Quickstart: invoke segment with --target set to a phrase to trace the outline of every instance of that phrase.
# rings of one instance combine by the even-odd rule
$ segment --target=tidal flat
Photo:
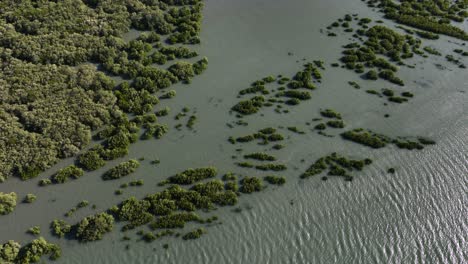
[[[250,1],[207,0],[204,7],[200,46],[194,46],[197,53],[208,58],[209,66],[203,74],[192,79],[190,84],[176,84],[169,88],[177,91],[177,96],[156,107],[174,109],[168,116],[157,117],[159,122],[174,125],[173,115],[186,106],[195,112],[197,119],[193,129],[172,130],[160,139],[140,140],[130,145],[128,156],[108,162],[104,167],[62,184],[38,187],[37,180],[51,177],[58,170],[72,164],[74,159],[63,160],[31,181],[22,182],[13,177],[0,185],[0,193],[15,191],[20,199],[30,193],[37,195],[33,204],[18,204],[13,212],[0,217],[0,240],[31,241],[31,235],[24,232],[33,226],[40,226],[42,235],[50,242],[60,244],[63,256],[53,263],[150,263],[154,262],[185,263],[320,263],[392,262],[460,263],[468,258],[463,250],[468,229],[463,220],[466,213],[468,133],[466,74],[455,65],[446,62],[445,55],[461,47],[463,41],[441,35],[439,40],[422,40],[445,56],[409,59],[416,68],[400,70],[397,76],[405,81],[405,88],[380,80],[368,82],[349,70],[328,66],[341,58],[342,45],[350,43],[346,34],[332,39],[320,31],[340,17],[355,13],[376,21],[383,16],[361,1],[254,0]],[[169,236],[149,243],[138,241],[138,235],[128,233],[129,241],[122,239],[121,224],[115,223],[114,231],[105,235],[101,241],[83,244],[75,240],[59,239],[48,232],[51,221],[64,218],[62,214],[85,199],[97,207],[84,207],[65,220],[75,223],[87,216],[101,212],[132,196],[139,198],[163,189],[158,183],[188,168],[215,166],[222,172],[240,171],[230,157],[241,146],[243,155],[260,152],[272,153],[278,162],[287,165],[288,170],[280,172],[287,182],[279,187],[269,185],[261,192],[241,196],[234,212],[234,208],[222,207],[205,215],[216,215],[222,224],[214,224],[195,234],[206,233],[194,241]],[[292,76],[303,68],[304,60],[325,60],[321,86],[312,92],[311,100],[290,108],[288,114],[279,114],[269,110],[241,119],[250,125],[228,127],[225,123],[238,121],[234,114],[230,115],[228,110],[238,101],[237,94],[254,80],[273,75]],[[294,136],[286,127],[305,127],[322,109],[333,109],[340,113],[346,122],[346,130],[364,128],[393,137],[402,136],[424,136],[435,140],[437,144],[420,151],[405,151],[392,146],[376,150],[336,138],[321,137],[311,132]],[[319,177],[302,181],[298,178],[314,161],[333,152],[361,159],[371,156],[373,164],[356,175],[351,183],[338,178],[321,181]],[[286,148],[277,151],[265,146],[256,143],[231,145],[226,140],[227,136],[240,137],[266,127],[273,127],[287,137],[281,142]],[[102,182],[101,175],[124,161],[145,157],[136,171],[120,180]],[[410,91],[416,95],[407,103],[386,105],[374,95],[364,93],[368,89],[380,90],[389,87],[397,92]],[[142,179],[145,184],[137,188],[126,188],[119,197],[113,194],[123,182]],[[245,176],[263,177],[272,173],[254,170],[242,171]],[[181,236],[200,227],[188,223]],[[361,86],[361,90],[350,87],[347,81],[354,81]],[[396,24],[384,19],[384,25],[394,29]],[[435,64],[442,64],[447,68],[440,71]],[[395,174],[387,173],[388,168],[395,168]],[[460,25],[467,30],[466,21]]]

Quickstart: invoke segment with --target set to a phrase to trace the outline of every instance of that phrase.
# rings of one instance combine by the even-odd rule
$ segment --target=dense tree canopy
[[[174,43],[190,44],[199,43],[198,35],[200,28],[202,0],[178,1],[167,0],[161,1],[127,0],[111,1],[107,0],[23,1],[6,0],[0,2],[0,82],[0,182],[14,174],[28,180],[61,159],[75,155],[90,142],[92,131],[107,125],[114,127],[108,137],[122,130],[122,124],[126,123],[124,133],[132,134],[124,113],[145,114],[159,101],[154,93],[181,80],[188,82],[191,77],[202,72],[206,67],[206,58],[194,64],[183,62],[172,62],[172,72],[155,66],[177,59],[187,59],[199,55],[186,47],[170,47]],[[115,147],[105,145],[103,150],[98,153],[100,159],[107,160],[125,155],[127,146]],[[123,34],[133,28],[147,32],[132,40],[125,40]],[[118,86],[100,70],[105,70],[107,74],[117,75],[130,80]],[[103,165],[95,166],[83,156],[83,169],[95,169]],[[165,35],[163,44],[159,35]]]

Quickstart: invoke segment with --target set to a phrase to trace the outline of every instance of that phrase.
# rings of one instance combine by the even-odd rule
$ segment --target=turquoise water
[[[396,88],[385,82],[363,82],[353,72],[329,67],[324,73],[323,84],[313,93],[311,100],[296,107],[287,115],[279,115],[267,109],[262,116],[245,118],[250,126],[231,129],[225,123],[237,120],[227,112],[236,100],[237,92],[255,80],[271,74],[291,75],[301,69],[302,60],[324,59],[327,65],[339,59],[340,46],[347,43],[346,37],[330,38],[320,33],[320,29],[348,13],[359,13],[361,17],[379,18],[380,14],[369,9],[359,0],[342,1],[334,0],[309,1],[305,0],[207,0],[202,35],[203,43],[197,51],[210,59],[209,69],[190,84],[177,86],[177,99],[163,103],[173,110],[166,120],[172,128],[175,124],[173,117],[184,105],[196,110],[198,118],[194,131],[172,131],[161,140],[141,141],[131,147],[130,158],[146,157],[138,172],[121,182],[103,182],[100,178],[101,172],[123,160],[118,160],[104,168],[64,185],[37,189],[36,182],[21,183],[14,179],[0,186],[0,191],[18,191],[19,198],[28,193],[37,193],[38,199],[34,205],[20,205],[13,214],[0,217],[0,240],[11,239],[26,241],[32,238],[23,232],[33,225],[39,225],[46,231],[51,220],[59,217],[83,198],[104,209],[131,195],[140,196],[159,190],[157,182],[185,168],[212,165],[223,171],[236,170],[231,157],[236,147],[227,143],[226,137],[246,134],[267,126],[297,126],[309,132],[304,135],[292,135],[287,141],[287,148],[278,152],[280,162],[286,163],[290,169],[284,173],[288,180],[284,187],[269,187],[265,192],[241,197],[240,206],[245,209],[239,213],[233,213],[229,207],[213,212],[223,223],[207,228],[208,234],[198,240],[187,242],[170,237],[150,244],[135,241],[137,235],[131,235],[130,250],[125,250],[126,242],[121,242],[122,233],[114,232],[98,242],[86,244],[46,237],[62,246],[63,256],[57,263],[377,263],[466,263],[468,259],[467,243],[468,143],[467,87],[468,79],[466,72],[446,63],[444,58],[414,59],[416,70],[402,69],[400,74],[407,84],[405,88],[417,95],[408,104],[383,106],[383,100],[365,93],[364,89]],[[316,117],[320,108],[332,108],[340,112],[350,128],[364,127],[393,136],[423,135],[435,139],[438,144],[421,151],[405,151],[391,147],[381,150],[374,150],[336,138],[325,138],[309,131],[305,123]],[[334,151],[361,158],[371,157],[375,162],[350,183],[338,178],[324,182],[317,178],[300,181],[298,177],[315,159]],[[112,194],[120,184],[133,179],[144,179],[145,185],[138,188],[127,188],[124,195],[119,197]],[[446,54],[458,46],[448,42],[449,38],[442,37],[437,41],[424,41]],[[76,221],[93,212],[89,207],[76,213],[72,220]],[[46,177],[59,168],[72,162],[68,159],[40,176]],[[352,89],[346,82],[354,80],[361,84],[362,90]],[[155,158],[160,158],[161,164],[155,167],[148,163]],[[398,172],[391,176],[384,171],[394,166]],[[448,70],[441,71],[436,68],[435,63],[442,63]],[[246,172],[252,175],[263,175],[254,170]],[[164,242],[169,244],[169,250],[161,249]],[[382,118],[387,112],[391,118]]]

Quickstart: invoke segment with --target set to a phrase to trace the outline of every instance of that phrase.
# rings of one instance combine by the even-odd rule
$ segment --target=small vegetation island
[[[66,236],[72,239],[76,239],[82,242],[90,242],[102,239],[105,234],[113,230],[115,222],[121,222],[126,224],[121,228],[123,232],[133,230],[141,226],[146,225],[153,231],[163,230],[159,233],[137,232],[145,242],[150,242],[159,238],[172,235],[177,236],[175,230],[184,228],[187,222],[202,224],[209,224],[218,219],[217,217],[203,218],[200,214],[214,210],[218,207],[236,205],[241,194],[261,191],[263,187],[262,179],[255,177],[243,177],[240,181],[233,173],[227,173],[221,179],[208,179],[217,176],[217,169],[213,167],[206,167],[186,170],[168,178],[167,182],[173,184],[162,191],[151,194],[142,199],[131,197],[103,212],[86,217],[73,226],[62,220],[54,220],[51,224],[52,233],[58,237]],[[202,228],[198,228],[185,234],[181,237],[185,240],[198,238],[207,231]],[[274,184],[284,184],[284,178],[269,176],[268,181]],[[185,189],[179,185],[192,185]]]
[[[341,133],[343,139],[347,140],[373,148],[377,149],[384,147],[388,144],[395,144],[399,149],[415,150],[413,149],[419,150],[423,149],[425,145],[432,145],[436,142],[428,138],[420,137],[416,137],[416,139],[409,138],[403,137],[392,138],[382,134],[375,133],[369,130],[359,128]]]
[[[210,226],[222,223],[215,214],[220,207],[231,207],[261,191],[280,188],[291,180],[292,169],[300,171],[285,158],[287,144],[301,138],[323,136],[333,138],[346,146],[346,141],[377,149],[393,145],[400,149],[419,150],[436,142],[426,137],[392,137],[361,128],[352,129],[345,119],[349,115],[329,108],[320,109],[317,118],[294,116],[294,124],[289,123],[296,106],[314,103],[317,88],[325,88],[325,65],[354,71],[364,83],[349,80],[348,85],[372,96],[384,99],[394,106],[407,102],[415,96],[397,75],[402,68],[412,69],[411,58],[437,56],[464,69],[463,56],[468,56],[468,51],[456,48],[452,54],[445,54],[430,45],[423,46],[423,41],[441,41],[443,34],[466,42],[468,35],[456,25],[468,18],[467,5],[464,1],[362,0],[369,6],[381,11],[385,18],[400,24],[393,29],[377,21],[348,14],[329,25],[326,34],[337,39],[344,32],[348,38],[338,58],[340,63],[303,59],[296,73],[289,76],[271,75],[260,78],[238,91],[236,100],[224,110],[235,120],[226,121],[229,128],[237,130],[224,143],[229,151],[236,171],[223,174],[214,166],[182,169],[154,185],[155,190],[150,193],[140,193],[152,184],[147,178],[134,180],[131,175],[141,166],[140,172],[146,172],[146,166],[156,169],[159,159],[140,156],[138,160],[129,157],[130,145],[140,140],[157,140],[169,133],[197,132],[198,126],[197,107],[165,106],[168,101],[177,101],[184,93],[174,90],[181,85],[190,85],[192,79],[207,69],[209,60],[194,50],[200,42],[203,0],[127,0],[118,3],[100,0],[20,1],[7,0],[0,3],[0,184],[14,176],[29,181],[65,158],[73,158],[73,163],[55,170],[38,181],[38,185],[50,188],[73,181],[86,181],[89,172],[98,170],[103,184],[113,184],[115,205],[98,211],[87,200],[77,201],[58,219],[50,220],[50,226],[35,226],[32,222],[25,231],[32,240],[24,245],[4,237],[0,241],[0,263],[26,264],[58,259],[62,254],[59,245],[47,242],[41,235],[48,232],[60,241],[74,240],[80,243],[91,243],[105,238],[106,234],[120,229],[123,241],[135,240],[149,243],[171,237],[189,241],[203,238]],[[354,158],[335,152],[317,159],[302,173],[294,173],[296,181],[305,182],[320,174],[323,181],[340,176],[346,181],[352,181],[356,174],[374,162],[369,158]],[[27,194],[20,192],[20,204],[16,192],[0,192],[0,217],[13,217],[17,206],[35,206],[43,201],[39,191]],[[269,127],[253,120],[265,114],[266,107],[285,117]],[[380,79],[393,88],[369,89],[366,84],[375,84]],[[386,174],[394,174],[396,169],[385,167]],[[109,168],[108,160],[121,162]],[[127,191],[138,191],[137,196],[127,195]],[[127,37],[129,31],[137,33],[135,37]],[[168,250],[170,244],[163,244],[163,249]],[[241,207],[231,210],[241,212]]]
[[[311,99],[311,94],[309,90],[316,89],[316,85],[321,81],[322,77],[320,69],[324,70],[323,61],[317,60],[312,63],[306,63],[303,70],[296,73],[292,78],[282,77],[276,78],[272,76],[265,77],[259,80],[254,81],[249,88],[243,89],[239,91],[239,97],[250,96],[249,99],[240,101],[235,105],[231,109],[239,114],[240,117],[257,113],[264,107],[271,107],[276,104],[275,112],[280,113],[282,112],[278,109],[284,106],[292,106],[297,105],[304,101]]]
[[[347,181],[352,181],[353,177],[349,173],[355,170],[360,171],[366,166],[371,164],[372,160],[368,158],[361,160],[356,160],[347,158],[336,153],[329,154],[331,155],[320,158],[313,163],[299,178],[305,179],[313,176],[318,175],[328,170],[327,175],[330,176],[339,176],[343,177]],[[321,180],[327,180],[327,176],[323,176]]]
[[[381,0],[368,0],[367,3],[369,7],[376,7],[383,11],[386,18],[393,20],[398,23],[435,33],[450,36],[467,41],[468,39],[468,34],[464,31],[451,23],[452,21],[457,22],[463,22],[468,17],[467,6],[468,4],[464,1],[451,1],[447,0],[437,1],[429,1],[407,0],[403,1]]]

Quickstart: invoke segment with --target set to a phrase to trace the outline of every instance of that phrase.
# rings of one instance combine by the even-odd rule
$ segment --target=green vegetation
[[[355,130],[348,131],[341,134],[341,135],[344,139],[352,141],[361,144],[374,148],[380,148],[385,147],[390,140],[388,137],[368,131],[367,131],[363,129],[353,129]]]
[[[327,126],[334,128],[343,128],[345,127],[345,123],[341,120],[331,120],[326,122]]]
[[[377,80],[378,78],[378,73],[374,70],[370,70],[365,74],[365,78],[369,80]]]
[[[433,145],[437,143],[433,140],[427,138],[419,137],[418,136],[418,140],[421,144],[426,145]]]
[[[238,167],[247,168],[254,168],[255,165],[249,162],[237,162],[236,165],[240,166]]]
[[[90,171],[99,169],[99,168],[104,166],[105,165],[105,161],[104,160],[100,155],[98,151],[99,150],[92,149],[83,154],[80,155],[78,159],[79,164],[85,169]]]
[[[190,129],[193,129],[194,124],[195,126],[195,122],[197,119],[197,117],[193,115],[191,116],[190,116],[188,121],[187,122],[186,126]]]
[[[398,23],[439,34],[450,36],[464,40],[468,40],[468,34],[461,29],[451,24],[450,21],[463,22],[467,16],[466,10],[467,6],[466,2],[462,1],[450,1],[446,0],[438,1],[418,1],[416,0],[402,1],[398,4],[393,1],[383,0],[374,0],[367,2],[373,4],[379,2],[378,8],[384,12],[386,18],[391,19]]]
[[[63,237],[71,231],[71,225],[62,220],[54,220],[51,224],[51,226],[52,234],[58,237]]]
[[[24,264],[35,263],[40,261],[42,256],[49,255],[49,260],[57,260],[61,255],[61,250],[59,246],[55,244],[49,243],[43,238],[41,237],[34,240],[23,247],[18,243],[12,240],[0,245],[0,262],[7,264],[11,263],[20,264]]]
[[[286,178],[281,176],[268,175],[270,176],[264,176],[264,180],[271,184],[278,185],[282,185],[286,182]]]
[[[16,207],[17,201],[17,194],[13,192],[9,193],[6,193],[0,192],[0,215],[5,215],[10,213],[13,212]]]
[[[203,167],[205,168],[188,169],[182,172],[168,178],[169,183],[185,185],[192,184],[201,180],[214,177],[217,175],[217,169],[213,167]]]
[[[69,217],[73,215],[76,211],[89,205],[89,202],[85,200],[84,200],[80,202],[76,206],[72,208],[66,213],[65,214],[66,217]]]
[[[259,164],[261,165],[256,165],[255,168],[259,170],[268,171],[283,171],[287,169],[286,165],[282,164]]]
[[[440,52],[433,48],[428,46],[426,46],[422,49],[425,51],[430,54],[438,56],[441,56],[442,54]]]
[[[348,81],[348,84],[354,88],[356,89],[360,89],[360,85],[357,83],[353,81]]]
[[[429,32],[425,31],[415,31],[415,32],[419,37],[432,40],[439,39],[439,35]]]
[[[278,150],[282,149],[286,146],[280,144],[276,144],[272,146],[273,149]]]
[[[275,157],[265,153],[261,153],[258,152],[254,153],[253,153],[245,155],[244,156],[245,159],[253,159],[261,161],[275,161],[276,159]]]
[[[165,108],[160,110],[154,113],[159,117],[166,116],[169,114],[170,110],[170,108],[169,107],[165,107]]]
[[[104,141],[102,150],[92,150],[81,155],[78,164],[82,169],[94,170],[103,166],[105,161],[126,155],[128,145],[113,146],[108,139],[119,133],[138,133],[138,124],[129,122],[125,113],[141,115],[151,110],[159,101],[154,93],[180,81],[189,82],[194,75],[200,74],[207,68],[208,60],[204,58],[192,63],[177,61],[166,69],[156,67],[176,58],[188,59],[198,55],[186,46],[168,46],[160,42],[163,38],[167,44],[199,44],[203,4],[201,0],[152,2],[131,0],[127,3],[115,3],[99,1],[46,1],[38,2],[29,0],[20,2],[8,1],[0,3],[0,39],[2,95],[1,104],[2,111],[0,139],[0,182],[11,176],[18,176],[25,180],[35,177],[61,159],[74,156],[90,143],[92,131],[104,129],[96,136]],[[146,31],[136,39],[124,42],[123,35],[131,29]],[[114,82],[100,70],[112,75],[116,75],[128,80],[116,86]],[[161,96],[168,99],[176,93],[172,91]]]
[[[400,65],[405,65],[403,60],[414,57],[414,53],[423,56],[423,52],[419,49],[421,45],[421,40],[417,39],[410,35],[402,35],[389,28],[380,25],[376,25],[368,29],[359,29],[354,37],[360,40],[362,44],[356,42],[345,45],[343,55],[340,60],[345,64],[346,68],[354,71],[360,74],[365,72],[364,68],[368,68],[367,72],[360,77],[370,80],[375,80],[379,78],[383,79],[398,85],[403,86],[404,82],[394,74],[399,70],[395,64]],[[354,82],[349,82],[355,89],[360,87]]]
[[[394,139],[384,135],[375,133],[369,130],[365,130],[361,128],[356,129],[342,133],[341,135],[344,139],[352,141],[369,147],[376,148],[380,148],[384,147],[388,144],[395,144],[398,148],[412,150],[417,149],[419,150],[424,148],[424,145],[431,145],[436,143],[429,139],[418,137],[417,141],[406,138],[399,137]]]
[[[266,129],[262,129],[258,130],[258,132],[248,135],[235,138],[236,139],[232,138],[231,142],[245,143],[250,142],[256,140],[260,140],[259,144],[264,145],[265,145],[271,142],[281,141],[284,140],[284,136],[280,134],[276,133],[276,129],[270,128],[264,128]]]
[[[84,173],[82,169],[75,166],[75,165],[71,165],[69,166],[64,168],[60,170],[54,175],[50,178],[53,183],[64,183],[70,178],[76,179],[81,177]]]
[[[33,203],[37,198],[37,196],[33,194],[27,194],[23,200],[24,203]]]
[[[103,180],[111,180],[118,179],[122,177],[126,176],[136,171],[136,170],[140,165],[140,163],[136,160],[133,159],[125,162],[123,162],[111,169],[106,172],[102,175]]]
[[[52,184],[52,181],[49,179],[43,179],[39,181],[39,186],[46,186]]]
[[[34,235],[40,235],[41,231],[39,226],[36,226],[29,228],[27,232],[28,233]]]
[[[318,124],[314,127],[316,130],[325,130],[326,128],[326,124],[322,123],[320,123]]]
[[[296,127],[287,127],[288,130],[298,134],[305,134],[305,132]]]
[[[352,180],[353,176],[352,176],[347,173],[355,170],[360,171],[366,166],[371,164],[373,160],[367,159],[359,160],[355,160],[347,158],[336,153],[329,154],[331,155],[320,158],[313,163],[300,177],[303,179],[320,174],[328,169],[327,175],[332,176],[340,176],[345,178],[345,180]]]
[[[265,98],[262,96],[255,96],[249,99],[250,100],[241,101],[232,107],[232,110],[244,115],[250,115],[258,112],[263,105]]]
[[[8,264],[10,263],[14,263],[17,258],[19,253],[21,249],[21,245],[13,240],[8,240],[10,241],[3,243],[5,244],[0,244],[0,263],[4,263]]]
[[[272,76],[266,77],[260,80],[253,82],[250,87],[239,91],[239,98],[240,98],[248,94],[255,94],[251,98],[240,101],[230,109],[238,113],[238,117],[245,115],[251,115],[257,113],[264,107],[270,107],[274,105],[274,103],[278,103],[277,107],[281,104],[292,106],[300,104],[303,101],[308,100],[312,97],[309,91],[303,91],[298,89],[306,89],[310,90],[315,88],[314,82],[320,82],[322,76],[319,69],[324,69],[323,62],[318,60],[311,63],[307,63],[303,65],[304,69],[296,73],[292,78],[282,77],[278,77],[277,84],[281,85],[286,84],[289,89],[288,91],[285,86],[276,87],[278,92],[273,93],[275,89],[269,90],[267,85],[273,83],[276,79]],[[280,114],[281,111],[277,108],[273,110]],[[281,97],[289,98],[285,100],[280,100]],[[290,110],[285,109],[283,112],[286,113]]]
[[[183,239],[186,240],[198,239],[199,238],[206,232],[203,228],[198,228],[198,229],[191,231],[182,236]]]
[[[112,231],[114,222],[114,218],[113,216],[103,212],[103,213],[98,214],[86,217],[77,224],[76,231],[76,238],[83,242],[88,242],[97,240],[101,240],[104,234]]]
[[[261,191],[263,188],[262,180],[260,178],[254,177],[246,177],[241,180],[241,186],[240,191],[243,193],[249,193]]]

